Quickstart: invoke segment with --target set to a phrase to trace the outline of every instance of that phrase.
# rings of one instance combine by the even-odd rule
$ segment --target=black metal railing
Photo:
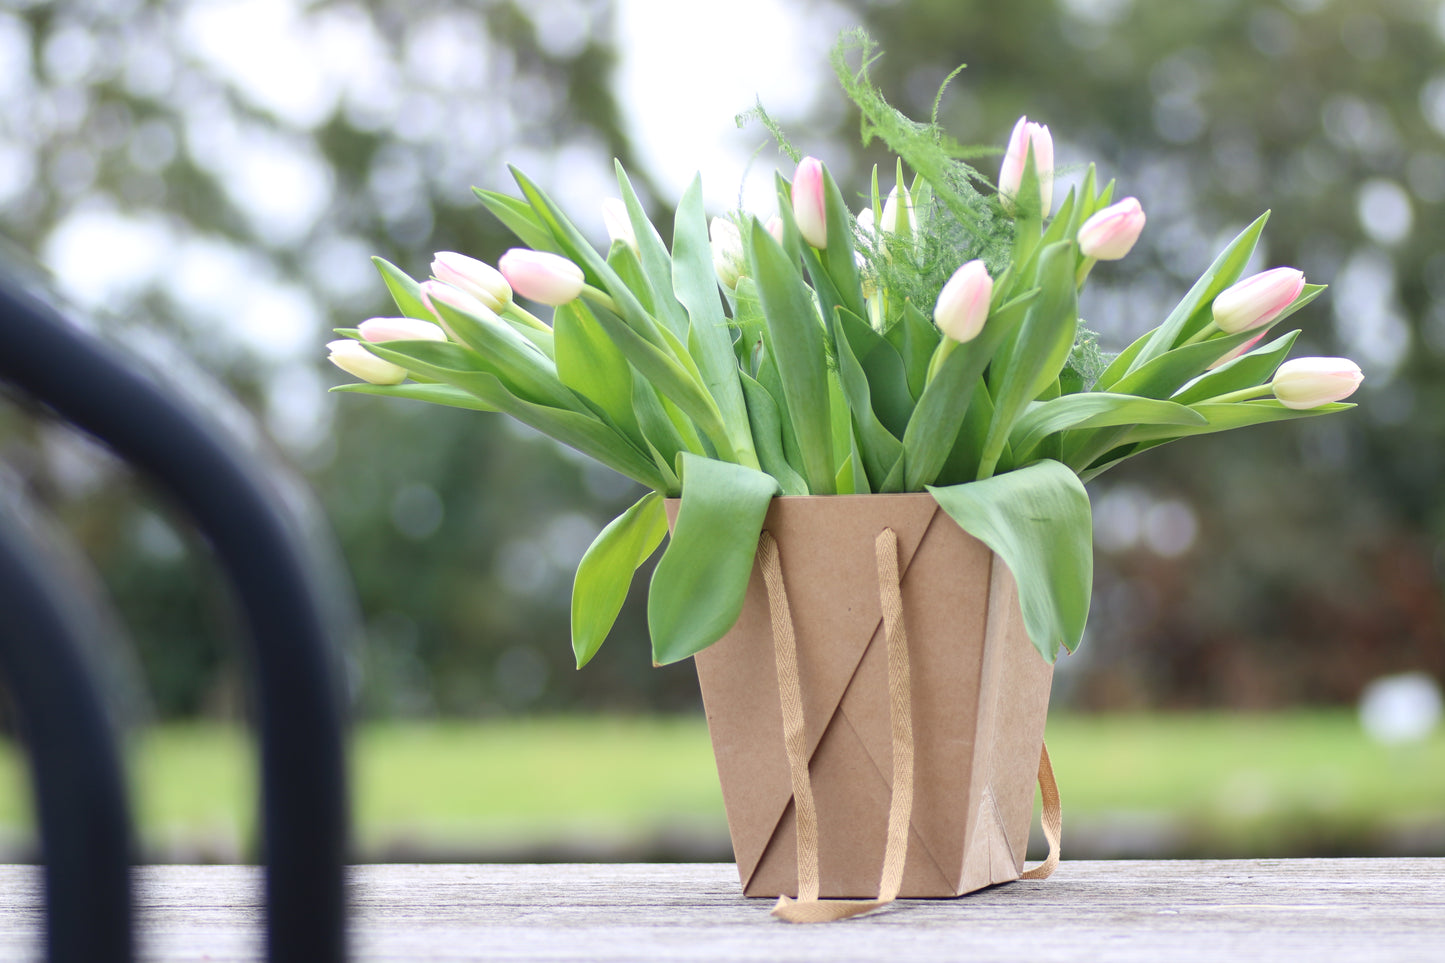
[[[281,502],[272,480],[241,453],[245,449],[179,394],[113,346],[73,324],[50,305],[0,276],[0,378],[111,448],[182,509],[213,548],[234,589],[247,621],[251,694],[259,728],[269,959],[278,963],[328,963],[345,959],[343,866],[349,833],[343,700],[334,599],[327,597],[330,586],[343,583],[324,568]],[[32,721],[32,750],[45,855],[51,873],[49,945],[53,960],[123,959],[73,953],[54,910],[71,905],[73,882],[57,861],[80,843],[65,777],[45,770],[58,750]],[[0,575],[22,580],[38,575],[24,550],[16,550],[16,568]],[[30,644],[64,650],[63,633],[34,631]],[[40,684],[23,677],[25,666],[15,665],[9,681],[18,688]]]
[[[11,697],[17,728],[27,748],[45,862],[46,923],[49,959],[69,963],[128,963],[132,958],[130,888],[131,826],[116,736],[84,652],[102,623],[88,616],[85,596],[52,557],[47,544],[23,522],[30,511],[14,493],[0,501],[0,677]]]

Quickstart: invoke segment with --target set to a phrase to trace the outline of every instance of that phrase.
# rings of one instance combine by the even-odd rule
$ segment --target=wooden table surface
[[[952,901],[903,901],[873,915],[835,924],[795,926],[769,918],[770,901],[743,899],[731,864],[369,865],[352,870],[352,953],[359,961],[757,961],[761,963],[796,961],[1145,961],[1445,961],[1445,858],[1065,862],[1048,881],[1016,882]],[[246,866],[154,866],[137,870],[141,959],[156,961],[251,961],[261,959],[260,873]],[[33,866],[0,866],[0,962],[39,959],[38,871]]]

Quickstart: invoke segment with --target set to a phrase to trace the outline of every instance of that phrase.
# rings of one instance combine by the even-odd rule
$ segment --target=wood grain
[[[842,923],[803,927],[771,920],[769,901],[743,899],[732,864],[442,865],[370,865],[351,870],[353,956],[360,961],[754,961],[761,963],[876,961],[1222,961],[1445,961],[1445,858],[1065,862],[1049,881],[1019,881],[953,900],[902,900],[886,911]],[[149,961],[253,961],[261,959],[260,872],[246,866],[156,866],[137,869],[141,959]],[[28,866],[0,866],[0,963],[39,959],[38,869]]]

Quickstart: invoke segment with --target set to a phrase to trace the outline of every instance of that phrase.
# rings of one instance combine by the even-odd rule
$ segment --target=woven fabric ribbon
[[[871,900],[821,900],[818,860],[818,820],[810,779],[795,635],[776,542],[768,531],[761,533],[757,557],[767,592],[796,821],[798,884],[797,900],[781,895],[771,914],[787,922],[806,923],[841,920],[883,907],[897,898],[902,886],[913,802],[914,744],[911,713],[910,665],[900,586],[896,533],[885,527],[875,541],[880,599],[886,637],[893,769],[892,790],[885,853],[878,898]],[[1040,758],[1039,777],[1043,800],[1043,825],[1051,849],[1045,863],[1023,874],[1026,879],[1046,879],[1058,865],[1061,830],[1061,813],[1057,788],[1046,748]]]

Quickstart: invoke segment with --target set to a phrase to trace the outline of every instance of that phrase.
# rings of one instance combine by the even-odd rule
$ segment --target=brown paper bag
[[[902,599],[911,665],[915,764],[914,799],[901,896],[946,898],[1020,877],[1025,856],[1053,667],[1034,650],[1024,628],[1013,577],[986,546],[961,530],[926,492],[917,494],[775,498],[763,525],[777,543],[794,626],[812,783],[818,816],[821,897],[870,899],[878,893],[889,810],[892,772],[886,651],[874,543],[884,526],[897,534]],[[740,618],[726,636],[695,657],[742,887],[747,896],[796,895],[798,875],[792,793],[768,604],[761,574],[755,565]]]

